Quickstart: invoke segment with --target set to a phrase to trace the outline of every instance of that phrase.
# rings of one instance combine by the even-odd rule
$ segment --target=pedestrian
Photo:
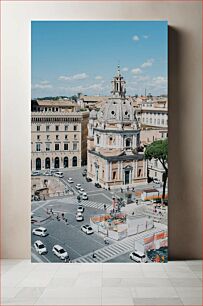
[[[96,257],[96,256],[94,252],[94,251],[93,249],[92,258],[95,259]]]
[[[134,215],[134,211],[133,210],[132,215]]]
[[[104,204],[104,210],[106,210],[106,204]]]

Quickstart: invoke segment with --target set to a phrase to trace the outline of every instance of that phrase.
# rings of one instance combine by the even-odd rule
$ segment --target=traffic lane
[[[77,205],[65,205],[69,207],[69,211],[65,213],[65,216],[68,220],[68,225],[62,220],[59,221],[55,218],[47,223],[42,225],[46,227],[49,235],[45,237],[40,237],[32,234],[32,246],[37,239],[41,240],[46,246],[48,250],[48,254],[44,256],[50,261],[53,262],[58,262],[62,261],[53,254],[52,249],[54,244],[58,244],[65,248],[68,252],[71,259],[74,259],[81,256],[94,251],[105,246],[104,242],[102,237],[95,233],[91,235],[88,235],[81,231],[81,226],[86,224],[90,224],[89,220],[92,215],[98,214],[98,210],[90,208],[85,208],[84,221],[80,222],[77,222],[75,217]],[[33,225],[32,224],[32,229],[38,227]]]

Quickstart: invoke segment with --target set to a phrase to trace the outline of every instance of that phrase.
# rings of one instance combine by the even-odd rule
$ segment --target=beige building
[[[147,172],[146,163],[144,159],[143,153],[137,153],[140,145],[140,127],[137,120],[133,106],[131,105],[131,101],[125,97],[125,81],[121,75],[119,65],[118,67],[117,75],[113,78],[112,85],[112,96],[108,99],[106,101],[103,107],[99,111],[91,110],[88,127],[88,166],[87,168],[88,176],[92,178],[94,182],[99,182],[104,188],[113,188],[120,187],[124,185],[133,185],[137,183],[146,182],[147,176]]]
[[[93,96],[83,95],[79,94],[79,96],[77,102],[80,107],[84,109],[89,109],[91,110],[96,108],[100,109],[103,105],[105,102],[109,97],[105,96]]]
[[[81,165],[86,163],[87,155],[87,126],[89,114],[88,112],[82,112],[78,111],[77,103],[67,100],[58,100],[54,101],[50,100],[33,100],[31,108],[31,169],[36,170],[57,168],[80,167]]]

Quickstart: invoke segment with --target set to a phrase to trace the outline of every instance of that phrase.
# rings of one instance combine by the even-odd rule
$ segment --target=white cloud
[[[38,83],[32,85],[32,89],[45,89],[52,88],[52,86],[49,81],[42,81]]]
[[[130,69],[127,67],[123,67],[122,70],[124,72],[126,72]]]
[[[152,65],[154,61],[154,59],[152,58],[150,59],[149,59],[141,65],[142,68],[146,68],[152,66]]]
[[[132,77],[135,78],[137,82],[140,82],[147,81],[151,78],[150,77],[146,75],[144,76],[136,75]]]
[[[97,80],[102,80],[103,78],[103,77],[99,75],[94,78]]]
[[[134,74],[139,74],[143,71],[139,68],[135,68],[130,71]]]
[[[60,75],[59,80],[71,81],[76,80],[82,80],[88,78],[88,75],[85,73],[79,73],[81,74],[77,74],[70,76],[61,76]]]
[[[149,37],[149,35],[143,35],[144,40],[145,39],[148,39]]]
[[[139,41],[139,36],[135,35],[132,37],[133,42],[134,41]]]
[[[163,85],[165,86],[167,83],[167,79],[166,78],[162,76],[157,76],[159,77],[154,77],[152,80],[152,84],[155,85],[160,85],[158,86]]]

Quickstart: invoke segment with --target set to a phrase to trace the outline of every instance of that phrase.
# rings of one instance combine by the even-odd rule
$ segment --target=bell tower
[[[125,83],[126,83],[123,78],[123,77],[120,72],[120,65],[118,65],[117,68],[117,72],[112,81],[112,90],[111,92],[116,99],[116,97],[121,98],[125,98],[126,89],[125,87]]]

